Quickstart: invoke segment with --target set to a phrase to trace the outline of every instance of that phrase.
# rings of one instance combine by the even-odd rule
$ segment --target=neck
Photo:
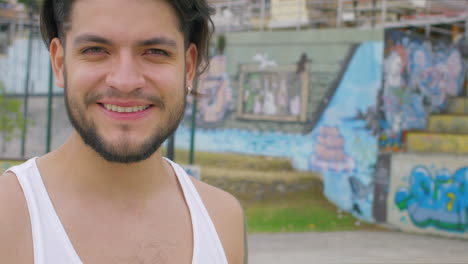
[[[144,198],[159,192],[173,182],[172,169],[168,163],[164,161],[159,150],[147,159],[139,162],[125,164],[109,162],[105,160],[89,146],[85,145],[80,136],[75,131],[64,145],[55,151],[40,158],[39,165],[43,177],[51,177],[53,182],[58,182],[70,191],[115,198],[119,198],[131,197],[134,199],[138,197]]]

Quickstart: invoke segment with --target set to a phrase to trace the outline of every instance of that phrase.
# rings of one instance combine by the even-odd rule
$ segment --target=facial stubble
[[[66,69],[64,67],[65,95],[65,103],[68,116],[72,125],[86,145],[90,147],[104,159],[109,162],[118,163],[133,163],[145,160],[158,150],[165,140],[176,131],[185,111],[186,101],[186,93],[182,92],[182,98],[177,101],[175,106],[169,106],[164,103],[162,99],[158,100],[154,99],[153,107],[158,107],[161,113],[165,113],[169,116],[166,124],[158,124],[148,139],[140,143],[139,146],[135,146],[128,138],[122,137],[119,142],[110,143],[105,140],[105,135],[101,135],[98,130],[94,121],[90,119],[86,118],[86,109],[92,104],[96,104],[95,100],[84,100],[84,109],[82,109],[75,99],[71,99],[69,95],[69,90]],[[122,125],[121,129],[125,131],[131,128],[127,125]],[[182,89],[185,89],[185,77]]]

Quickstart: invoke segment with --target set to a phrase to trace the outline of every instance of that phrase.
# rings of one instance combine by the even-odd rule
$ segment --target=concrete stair
[[[426,130],[422,131],[407,131],[404,138],[405,145],[408,152],[437,153],[468,154],[468,97],[456,97],[448,99],[446,112],[442,114],[434,114],[429,116]]]
[[[454,98],[449,98],[447,102],[447,111],[448,113],[457,114],[468,114],[468,98],[466,97],[452,97]]]
[[[429,132],[438,133],[462,134],[468,134],[468,114],[460,114],[443,114],[431,115],[428,120],[427,129]]]
[[[412,131],[407,133],[406,138],[406,150],[409,152],[438,153],[468,154],[468,134],[455,134],[439,133],[435,133],[420,131]]]

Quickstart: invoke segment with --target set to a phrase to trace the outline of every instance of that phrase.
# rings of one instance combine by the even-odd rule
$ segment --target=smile
[[[121,113],[131,113],[143,111],[149,108],[150,106],[151,105],[134,106],[128,107],[124,107],[115,105],[107,104],[103,104],[104,108],[105,108],[110,111]]]

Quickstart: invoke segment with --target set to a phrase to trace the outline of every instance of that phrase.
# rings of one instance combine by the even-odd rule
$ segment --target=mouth
[[[102,107],[109,111],[119,113],[135,113],[144,111],[151,107],[153,106],[151,104],[147,105],[127,106],[126,107],[115,105],[109,104],[105,104],[99,103]]]

